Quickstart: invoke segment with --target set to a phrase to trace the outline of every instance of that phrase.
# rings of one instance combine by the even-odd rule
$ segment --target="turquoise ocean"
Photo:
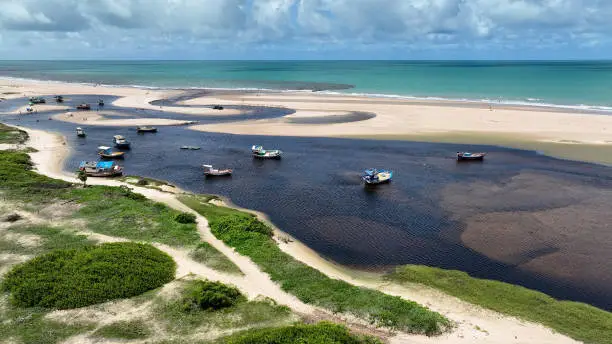
[[[4,77],[139,87],[168,88],[216,88],[239,89],[295,90],[366,95],[377,97],[396,97],[494,102],[499,103],[541,105],[612,111],[612,61],[0,61],[0,76]]]

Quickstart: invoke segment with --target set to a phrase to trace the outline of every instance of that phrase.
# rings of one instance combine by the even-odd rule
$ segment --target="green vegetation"
[[[161,191],[163,191],[162,187],[165,186],[172,187],[174,188],[175,186],[165,181],[155,179],[147,177],[136,176],[128,175],[130,176],[125,176],[118,178],[118,180],[134,185],[144,187]]]
[[[25,143],[28,139],[28,135],[25,131],[14,128],[0,123],[0,144],[21,144]]]
[[[236,287],[227,286],[219,282],[205,281],[198,280],[193,283],[188,290],[188,293],[183,300],[184,309],[188,311],[197,310],[218,310],[236,305],[237,303],[247,300]]]
[[[250,327],[275,326],[288,325],[296,320],[288,307],[276,305],[272,300],[266,299],[254,301],[248,301],[243,297],[238,297],[233,306],[217,310],[205,310],[199,307],[185,308],[185,301],[191,298],[195,290],[199,289],[203,282],[198,280],[180,281],[180,286],[178,295],[171,299],[159,298],[155,301],[156,305],[153,313],[159,322],[165,325],[165,330],[170,333],[185,335],[203,329],[217,328],[222,330],[227,329]]]
[[[106,338],[109,339],[123,339],[128,340],[143,339],[149,337],[151,334],[149,327],[143,320],[133,320],[131,321],[121,321],[109,324],[100,328],[93,333],[93,336]]]
[[[407,265],[409,266],[398,267],[394,273],[389,274],[386,278],[391,281],[402,283],[418,283],[432,287],[471,303],[502,313],[543,324],[561,333],[586,343],[612,344],[612,313],[582,303],[566,301],[558,301],[545,294],[519,286],[496,281],[473,278],[464,272],[421,266]]]
[[[201,263],[215,270],[221,271],[234,274],[242,274],[241,270],[223,254],[217,250],[207,242],[201,242],[194,250],[190,252],[190,257],[196,261]]]
[[[178,214],[177,214],[175,218],[175,221],[179,223],[186,224],[192,223],[196,223],[196,217],[194,214],[190,213],[183,212]]]
[[[175,264],[172,258],[150,245],[131,243],[110,243],[97,246],[84,247],[79,249],[58,250],[37,257],[15,267],[6,275],[2,285],[3,290],[11,293],[11,303],[17,307],[39,307],[63,309],[81,307],[119,298],[131,297],[161,286],[174,278]]]
[[[174,220],[179,213],[163,204],[151,201],[139,194],[133,192],[126,188],[101,186],[90,186],[86,188],[77,187],[73,184],[43,176],[31,170],[32,164],[28,155],[24,152],[10,151],[0,151],[0,182],[0,191],[5,198],[35,205],[43,205],[51,203],[59,203],[63,204],[74,203],[79,205],[79,210],[74,214],[75,218],[85,220],[92,231],[103,234],[131,239],[162,243],[177,246],[184,246],[191,245],[200,241],[196,227],[193,223],[183,224]]]
[[[441,334],[451,323],[441,315],[421,306],[414,302],[408,301],[373,290],[354,286],[342,281],[329,278],[320,272],[294,259],[280,250],[268,233],[272,233],[270,229],[262,229],[265,225],[250,214],[200,201],[197,197],[185,197],[180,198],[184,203],[206,217],[209,221],[213,234],[240,253],[249,257],[276,281],[280,283],[284,290],[295,295],[304,302],[316,305],[341,313],[350,313],[379,325],[410,332],[430,335]]]
[[[16,254],[37,254],[59,249],[79,248],[95,244],[84,235],[79,235],[67,230],[61,228],[42,225],[35,225],[31,226],[12,226],[6,230],[5,234],[34,235],[40,239],[33,245],[29,245],[25,246],[14,240],[8,239],[0,234],[0,252]]]
[[[223,338],[217,342],[225,344],[288,344],[292,343],[309,344],[378,344],[383,342],[375,338],[369,337],[352,335],[344,326],[324,322],[314,325],[309,325],[301,324],[277,328],[253,329]]]

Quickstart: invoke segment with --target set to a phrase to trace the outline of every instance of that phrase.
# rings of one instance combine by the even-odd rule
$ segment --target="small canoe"
[[[86,137],[86,133],[85,132],[82,128],[78,127],[76,129],[76,133],[78,137]]]
[[[181,146],[180,149],[183,150],[198,150],[201,148],[197,146]]]
[[[256,145],[252,146],[252,154],[254,158],[267,159],[281,159],[282,151],[280,150],[266,150],[260,145]]]
[[[390,182],[393,176],[393,171],[387,170],[380,170],[373,168],[371,168],[364,171],[364,173],[361,178],[367,185],[372,185]]]
[[[90,110],[91,108],[91,106],[89,104],[83,103],[78,105],[75,107],[79,110]]]
[[[205,176],[229,176],[233,173],[233,169],[216,169],[211,165],[205,165],[207,164],[203,165],[204,172],[203,172]]]
[[[477,153],[463,152],[457,152],[457,161],[482,161],[486,155],[488,153],[481,152]]]
[[[155,133],[157,132],[157,128],[153,127],[145,126],[140,126],[136,128],[136,129],[138,133]]]
[[[124,152],[113,152],[110,147],[105,146],[102,146],[98,147],[98,155],[103,159],[123,159],[125,154]]]

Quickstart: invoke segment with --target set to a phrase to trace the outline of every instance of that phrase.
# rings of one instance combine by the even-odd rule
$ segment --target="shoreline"
[[[427,286],[419,285],[404,286],[387,282],[381,279],[379,274],[357,272],[329,261],[310,248],[294,238],[287,242],[274,237],[281,250],[294,258],[332,278],[339,279],[360,287],[369,288],[416,302],[444,315],[456,323],[457,327],[449,333],[435,337],[428,337],[402,333],[390,338],[390,343],[403,343],[407,341],[414,343],[448,344],[455,343],[488,343],[492,341],[511,344],[518,337],[531,343],[579,343],[540,324],[505,315],[471,304]],[[67,160],[70,150],[64,140],[63,136],[45,131],[25,128],[19,128],[26,131],[30,137],[27,145],[39,150],[30,154],[38,172],[47,176],[71,182],[78,183],[77,179],[63,170],[63,166],[56,162]],[[98,179],[87,180],[90,185],[104,185],[115,186],[128,185],[152,200],[164,203],[175,209],[190,209],[177,199],[175,194],[130,185],[116,180]],[[230,247],[223,251],[223,253],[235,252]],[[241,256],[240,261],[246,262],[248,258]],[[277,233],[287,234],[276,228]],[[261,213],[249,209],[250,213]],[[208,238],[217,241],[215,237]],[[249,259],[249,265],[253,264]]]

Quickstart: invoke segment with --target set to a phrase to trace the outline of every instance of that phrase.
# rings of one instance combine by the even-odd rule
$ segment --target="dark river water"
[[[504,281],[540,290],[557,298],[586,302],[608,310],[612,309],[612,284],[608,283],[612,270],[607,256],[588,253],[612,251],[612,243],[605,240],[596,241],[597,248],[586,247],[578,239],[573,246],[570,238],[541,230],[547,244],[544,249],[522,250],[518,246],[512,259],[493,259],[486,247],[521,245],[519,239],[506,240],[497,223],[488,234],[489,242],[479,242],[469,247],[460,239],[472,219],[483,214],[545,213],[551,209],[563,209],[589,201],[596,190],[597,202],[612,201],[612,170],[603,166],[555,159],[532,152],[495,147],[395,141],[255,136],[206,133],[189,130],[186,126],[162,126],[156,134],[138,135],[134,128],[79,125],[87,130],[88,137],[81,140],[74,135],[76,125],[49,119],[50,113],[3,116],[5,123],[58,132],[65,135],[73,151],[64,168],[68,171],[76,170],[80,160],[96,160],[96,146],[112,144],[112,135],[125,135],[133,143],[122,164],[127,174],[163,179],[192,192],[217,194],[229,197],[237,205],[266,213],[275,224],[327,258],[350,267],[369,270],[383,270],[399,264],[421,264],[465,271],[474,276]],[[201,123],[285,116],[292,110],[269,108],[241,108],[247,113],[237,116],[202,117],[133,109],[121,111],[136,117],[143,116],[197,120]],[[586,255],[590,264],[565,275],[556,273],[567,265],[532,266],[533,261],[551,253],[562,254],[565,261]],[[394,170],[394,180],[389,184],[366,188],[359,181],[360,172],[371,166]],[[284,150],[283,160],[264,161],[251,159],[250,148],[254,143]],[[205,163],[234,168],[232,178],[205,179],[200,166]],[[486,151],[490,153],[484,163],[456,163],[454,153],[459,150]],[[608,235],[578,215],[575,226],[586,235]],[[527,175],[551,183],[553,187],[514,183]],[[6,112],[24,104],[24,99],[0,102],[0,112]],[[72,96],[68,106],[99,98]],[[589,214],[589,221],[607,222],[606,214]],[[201,146],[201,151],[185,151],[178,149],[182,145]],[[599,269],[596,274],[578,275],[581,270]],[[106,110],[118,110],[108,105]],[[105,96],[107,104],[113,99]]]

